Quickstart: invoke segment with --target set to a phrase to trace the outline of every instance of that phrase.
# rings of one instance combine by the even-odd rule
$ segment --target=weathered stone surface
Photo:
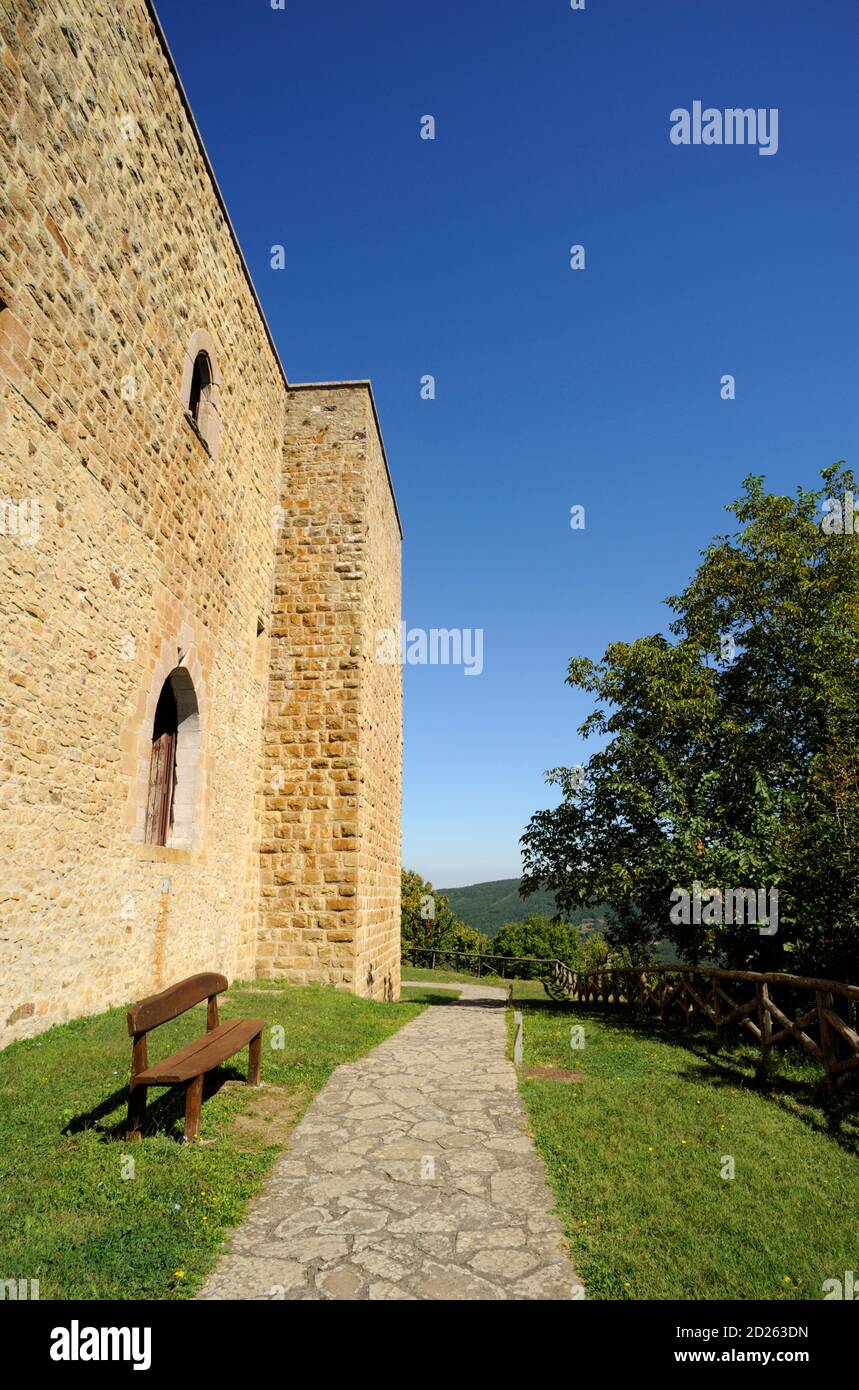
[[[366,384],[288,387],[146,0],[5,3],[0,75],[0,563],[3,572],[0,653],[0,874],[3,922],[0,970],[0,1047],[75,1017],[142,997],[199,970],[327,984],[379,999],[398,995],[400,918],[401,668],[376,661],[376,629],[400,630],[400,532],[372,397]],[[176,815],[165,846],[144,843],[154,712],[164,681],[176,670],[193,688],[198,712],[184,720],[177,755]],[[216,383],[196,426],[186,412],[194,352],[205,341]]]
[[[216,1274],[207,1283],[207,1297],[216,1300],[230,1299],[234,1296],[231,1291],[239,1284],[242,1289],[242,1298],[246,1300],[277,1300],[288,1290],[304,1284],[307,1276],[306,1266],[301,1262],[274,1258],[255,1258],[230,1255],[222,1261]]]
[[[358,1298],[365,1284],[365,1277],[361,1271],[350,1265],[344,1265],[337,1269],[317,1277],[317,1285],[327,1298],[338,1300],[354,1300]]]
[[[200,1298],[257,1297],[259,1263],[269,1272],[278,1241],[289,1278],[286,1299],[443,1300],[574,1299],[581,1284],[566,1255],[540,1160],[525,1132],[524,1112],[516,1089],[498,1081],[508,1075],[515,1082],[513,1066],[505,1061],[506,1026],[499,991],[465,985],[465,1006],[432,1007],[360,1061],[336,1072],[294,1133],[291,1155],[283,1158]],[[371,1136],[351,1104],[356,1089],[373,1096],[385,1077],[401,1077],[402,1086],[385,1089],[392,1112],[401,1119],[408,1137],[391,1140],[390,1123],[375,1122]],[[361,1136],[361,1148],[347,1150],[360,1166],[332,1177],[330,1139],[319,1115],[336,1116],[337,1128]],[[278,1173],[299,1163],[306,1174],[297,1189],[284,1190]],[[469,1081],[468,1111],[459,1110],[458,1078]],[[440,1103],[436,1077],[441,1064],[451,1084]],[[295,1275],[296,1265],[305,1271],[301,1281]]]

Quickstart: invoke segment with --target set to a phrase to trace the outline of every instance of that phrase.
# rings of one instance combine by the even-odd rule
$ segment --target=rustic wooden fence
[[[448,967],[475,974],[479,977],[488,974],[508,979],[523,978],[533,978],[544,981],[551,976],[554,968],[562,963],[552,958],[499,956],[492,954],[409,946],[402,949],[402,960],[423,968],[435,969],[447,963]],[[520,966],[525,966],[526,970],[516,970]]]
[[[736,1022],[746,1028],[758,1042],[765,1061],[775,1045],[792,1042],[801,1046],[824,1069],[829,1087],[839,1086],[848,1072],[859,1068],[859,1035],[856,1016],[859,1011],[859,987],[834,981],[782,974],[665,965],[642,968],[613,967],[578,973],[557,960],[543,984],[552,999],[630,1008],[652,1008],[659,1012],[665,1025],[678,1012],[684,1023],[701,1014],[718,1033]],[[733,996],[752,986],[751,997],[738,1000]],[[790,997],[795,1017],[788,1016],[786,995]],[[783,1007],[776,1003],[773,992],[778,991]]]

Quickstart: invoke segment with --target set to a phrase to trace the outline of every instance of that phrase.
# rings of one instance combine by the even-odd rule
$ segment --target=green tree
[[[401,935],[403,947],[440,948],[455,919],[445,896],[435,892],[431,883],[415,872],[403,870],[402,874],[401,899]]]
[[[578,927],[562,922],[556,922],[541,914],[529,914],[524,921],[511,923],[501,927],[491,947],[493,957],[514,958],[558,959],[572,968],[585,969],[585,956]],[[521,978],[541,978],[545,972],[543,966],[523,964],[520,960],[510,972]]]
[[[493,946],[492,939],[477,929],[455,918],[445,936],[445,949],[472,954],[485,954],[492,952]],[[458,962],[451,961],[450,964],[458,969],[473,972],[477,971],[477,963],[463,960]]]
[[[671,938],[680,957],[691,964],[708,955],[728,964],[856,979],[859,942],[859,538],[838,529],[836,508],[854,489],[853,473],[840,463],[822,472],[823,487],[788,497],[764,491],[762,477],[746,478],[744,495],[729,508],[740,525],[732,535],[715,538],[685,591],[669,600],[671,639],[659,634],[609,646],[601,662],[573,659],[567,683],[593,695],[598,705],[580,731],[606,740],[584,769],[556,768],[546,776],[562,793],[561,805],[534,815],[525,833],[523,893],[548,887],[560,911],[607,901],[617,916],[608,938],[640,960],[659,936]],[[763,935],[749,924],[674,923],[669,916],[673,889],[692,893],[696,882],[705,889],[778,888],[779,920],[776,935]]]
[[[451,910],[447,897],[435,891],[431,883],[413,871],[402,871],[401,943],[404,950],[454,951],[473,953],[485,952],[490,949],[490,940],[484,934],[460,921]],[[450,960],[450,966],[465,969],[467,964]]]

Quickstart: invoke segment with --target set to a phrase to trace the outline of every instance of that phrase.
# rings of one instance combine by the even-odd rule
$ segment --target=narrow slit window
[[[208,402],[211,393],[212,375],[208,356],[201,352],[197,356],[194,362],[191,384],[191,389],[188,410],[198,427],[201,423],[201,414],[203,405]]]

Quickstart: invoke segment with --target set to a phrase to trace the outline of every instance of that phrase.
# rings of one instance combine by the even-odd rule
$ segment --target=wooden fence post
[[[514,1022],[516,1026],[516,1031],[514,1043],[514,1065],[521,1065],[523,1057],[524,1032],[523,1013],[520,1011],[514,1011]]]
[[[714,1016],[713,1021],[717,1037],[717,1043],[720,1039],[721,1033],[721,1008],[717,977],[713,977],[711,981],[710,999],[713,1009]]]
[[[771,1049],[772,1017],[769,1008],[769,988],[767,983],[757,984],[758,1011],[762,1059],[764,1063],[768,1061]]]
[[[838,1060],[838,1053],[837,1049],[838,1035],[826,1016],[826,1009],[834,1011],[834,1001],[831,993],[817,990],[816,998],[821,1046],[828,1087],[833,1090],[835,1086],[835,1070]]]

